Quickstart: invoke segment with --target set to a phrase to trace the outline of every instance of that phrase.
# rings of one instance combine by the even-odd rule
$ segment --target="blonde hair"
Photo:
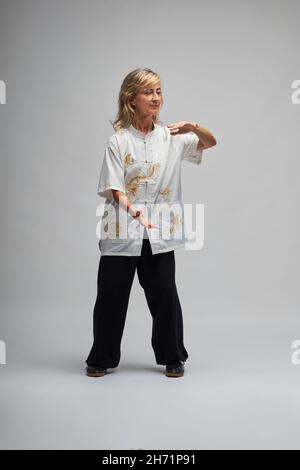
[[[127,128],[132,124],[135,112],[134,106],[130,105],[130,100],[137,94],[141,86],[150,85],[160,81],[160,76],[149,68],[138,68],[127,74],[123,81],[119,92],[118,105],[118,112],[116,118],[110,122],[116,132],[120,129]],[[159,112],[153,116],[153,122],[155,123],[159,122]],[[163,97],[161,94],[161,107],[163,104]]]

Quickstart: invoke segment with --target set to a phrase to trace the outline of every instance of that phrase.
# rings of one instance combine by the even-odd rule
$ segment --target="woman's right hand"
[[[146,217],[145,217],[142,212],[137,218],[140,224],[147,228],[157,228],[157,225],[150,223]]]

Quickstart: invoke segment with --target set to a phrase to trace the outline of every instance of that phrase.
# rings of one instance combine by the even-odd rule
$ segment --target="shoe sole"
[[[170,373],[168,372],[164,374],[168,377],[181,377],[185,374],[181,373]]]
[[[100,377],[104,377],[102,376],[106,375],[106,372],[102,372],[104,373],[86,373],[87,376],[92,377],[96,377],[94,378]]]

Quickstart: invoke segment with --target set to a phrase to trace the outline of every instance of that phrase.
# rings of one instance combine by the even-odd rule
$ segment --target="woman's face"
[[[161,105],[161,95],[160,80],[154,84],[141,86],[139,91],[136,95],[133,101],[135,105],[135,111],[142,116],[151,116],[159,113]]]

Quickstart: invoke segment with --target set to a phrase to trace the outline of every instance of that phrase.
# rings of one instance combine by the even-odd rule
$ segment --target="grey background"
[[[7,343],[7,365],[0,365],[0,447],[6,449],[195,449],[300,448],[299,366],[291,364],[291,342],[300,337],[299,304],[299,134],[300,106],[291,103],[291,83],[299,78],[300,2],[291,0],[237,1],[158,1],[0,0],[0,79],[5,81],[7,89],[6,105],[0,105],[1,159],[1,311],[0,338]],[[150,342],[152,320],[136,275],[130,299],[119,367],[100,380],[84,376],[84,363],[92,343],[92,315],[96,294],[96,278],[100,253],[96,233],[96,206],[103,201],[96,193],[105,140],[114,132],[109,122],[117,113],[117,95],[124,76],[136,67],[151,67],[160,74],[165,103],[159,118],[166,124],[181,120],[197,121],[216,135],[218,145],[205,151],[200,167],[184,161],[182,168],[183,202],[205,203],[205,242],[202,251],[176,251],[176,279],[184,317],[185,344],[189,354],[183,379],[166,379],[163,367],[156,365]]]

